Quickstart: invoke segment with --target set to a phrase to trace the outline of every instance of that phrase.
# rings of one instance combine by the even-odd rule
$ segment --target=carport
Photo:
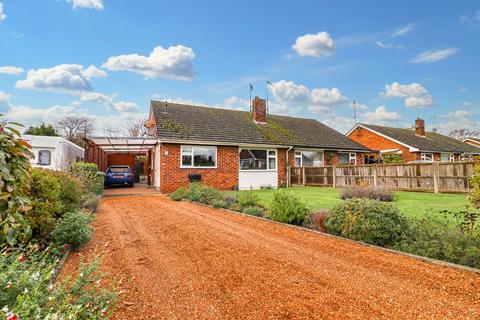
[[[105,137],[95,136],[86,138],[85,149],[85,161],[88,162],[96,163],[101,171],[105,171],[110,165],[128,165],[135,170],[135,174],[136,182],[142,182],[141,178],[146,177],[146,183],[151,185],[152,181],[152,150],[158,142],[158,138],[144,137]]]

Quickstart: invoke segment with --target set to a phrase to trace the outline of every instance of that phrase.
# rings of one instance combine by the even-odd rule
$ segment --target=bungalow
[[[480,148],[480,138],[469,137],[462,141],[465,143],[471,145],[475,147]]]
[[[370,150],[316,120],[268,114],[265,100],[255,97],[252,101],[252,112],[152,101],[149,118],[146,123],[149,136],[157,138],[158,142],[153,149],[150,159],[153,170],[152,183],[163,193],[171,192],[191,181],[200,181],[222,190],[259,188],[264,186],[277,187],[288,183],[287,176],[288,166],[318,166],[330,164],[362,163],[365,154]]]
[[[405,162],[416,161],[441,161],[445,162],[452,161],[458,161],[470,159],[473,154],[479,154],[479,149],[450,137],[445,136],[435,132],[429,132],[425,131],[425,120],[417,118],[415,122],[415,127],[411,129],[397,128],[383,126],[364,124],[357,124],[346,134],[349,138],[371,149],[380,151],[380,154],[397,154],[401,156]]]

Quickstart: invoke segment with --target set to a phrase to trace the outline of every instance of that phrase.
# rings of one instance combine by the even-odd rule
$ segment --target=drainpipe
[[[289,153],[293,148],[293,146],[290,146],[286,153],[286,167],[287,175],[286,186],[289,187],[290,187],[290,177],[288,176],[289,170],[288,171],[289,163]]]

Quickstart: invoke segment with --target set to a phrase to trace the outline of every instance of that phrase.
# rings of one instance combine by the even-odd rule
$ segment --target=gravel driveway
[[[480,275],[428,263],[341,240],[186,202],[174,202],[164,196],[133,196],[103,199],[95,224],[95,236],[81,252],[91,255],[95,248],[109,242],[111,252],[104,261],[103,269],[117,279],[122,279],[121,288],[126,291],[114,314],[113,319],[363,319],[480,319]],[[78,255],[72,255],[63,270],[68,274],[78,262]]]

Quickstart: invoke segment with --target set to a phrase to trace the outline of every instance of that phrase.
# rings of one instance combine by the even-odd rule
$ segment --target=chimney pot
[[[262,99],[257,96],[252,100],[252,112],[253,120],[258,123],[266,123],[266,100]]]
[[[421,136],[425,136],[425,120],[422,119],[417,117],[417,118],[415,121],[415,131],[416,135]]]

